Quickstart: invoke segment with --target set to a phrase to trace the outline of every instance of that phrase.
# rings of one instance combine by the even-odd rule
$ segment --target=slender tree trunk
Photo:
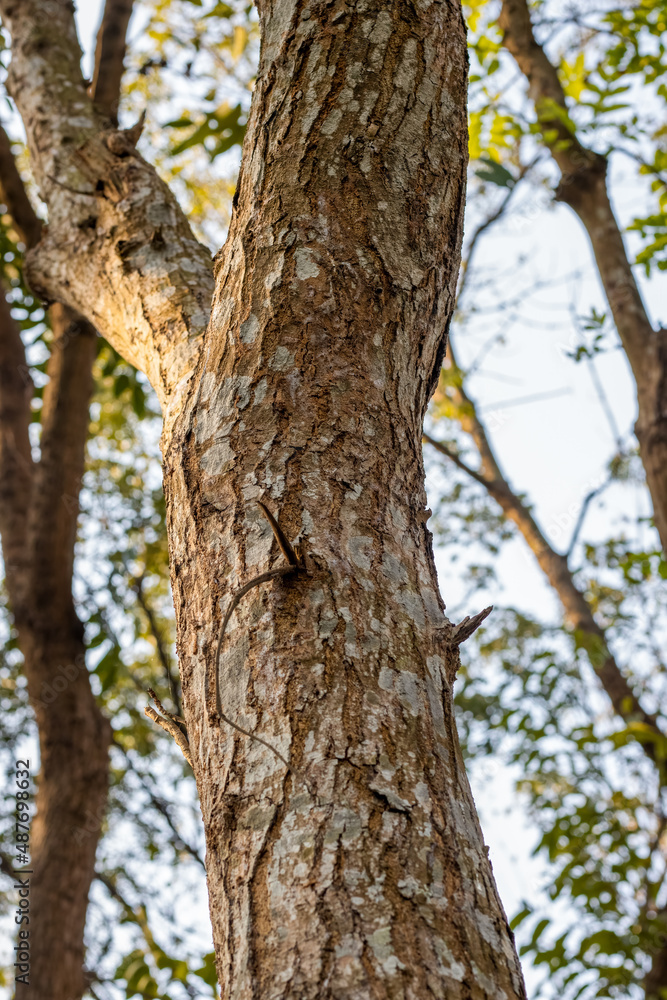
[[[579,217],[589,237],[603,287],[636,384],[638,403],[638,418],[635,429],[653,506],[655,522],[663,548],[667,553],[667,330],[652,327],[624,247],[623,238],[611,206],[606,185],[607,160],[583,145],[562,119],[553,113],[553,103],[567,111],[566,99],[556,69],[534,36],[527,0],[502,0],[499,23],[504,35],[503,42],[529,83],[529,96],[533,100],[541,129],[548,138],[544,140],[563,175],[555,197],[570,206]]]
[[[33,465],[28,444],[27,407],[18,403],[31,397],[23,381],[26,370],[18,330],[3,296],[0,305],[2,333],[0,400],[0,458],[4,475],[11,476],[0,498],[0,528],[7,560],[7,581],[31,699],[38,726],[41,765],[30,845],[30,930],[30,968],[20,994],[30,1000],[72,1000],[85,990],[83,936],[89,887],[94,873],[95,854],[107,793],[108,747],[112,730],[95,705],[85,664],[83,628],[76,615],[70,590],[80,482],[82,476],[96,334],[87,322],[60,305],[52,307],[53,344],[43,402],[41,460]]]
[[[71,590],[79,488],[83,472],[96,333],[85,320],[73,316],[67,308],[57,305],[52,308],[53,341],[42,413],[41,461],[35,465],[27,530],[27,587],[14,608],[30,698],[38,726],[41,765],[31,835],[31,922],[29,987],[21,992],[29,1000],[72,1000],[85,992],[83,936],[89,889],[94,873],[95,855],[105,809],[108,783],[108,750],[112,728],[96,706],[86,669],[83,627],[76,615]]]
[[[230,235],[219,257],[211,320],[202,344],[202,305],[210,289],[208,267],[170,193],[121,134],[108,131],[85,102],[71,11],[55,8],[57,52],[44,45],[40,0],[0,0],[13,39],[10,84],[24,118],[37,175],[50,210],[49,238],[31,257],[31,280],[91,315],[107,337],[149,375],[165,406],[163,445],[172,573],[185,712],[206,832],[209,906],[224,998],[524,998],[520,967],[491,871],[457,742],[452,703],[458,642],[439,599],[426,519],[421,437],[423,414],[440,369],[459,263],[467,142],[465,122],[466,50],[460,8],[434,0],[411,7],[368,1],[317,8],[261,4],[262,51]],[[295,570],[246,593],[221,637],[222,619],[235,591],[271,566],[273,537],[255,501],[262,500],[277,514],[288,537],[303,542],[309,573]],[[53,185],[54,168],[68,185]],[[43,83],[58,79],[58,94]]]
[[[90,689],[81,627],[74,621],[69,634],[58,634],[42,616],[40,621],[19,629],[29,691],[38,722],[41,766],[31,838],[31,921],[29,987],[20,989],[19,996],[28,1000],[71,1000],[82,996],[86,989],[84,935],[89,889],[95,872],[95,855],[105,811],[108,785],[108,749],[112,729],[98,709]]]
[[[112,729],[95,704],[86,667],[83,627],[75,612],[71,588],[80,484],[83,472],[97,335],[88,320],[57,303],[49,310],[53,337],[41,417],[40,461],[33,464],[28,433],[32,388],[21,337],[3,293],[0,302],[0,526],[10,602],[18,632],[28,689],[38,728],[41,764],[30,843],[30,924],[21,928],[29,931],[30,968],[19,990],[24,1000],[76,1000],[86,989],[84,934],[89,892],[108,791],[108,753]],[[124,52],[124,39],[131,8],[129,0],[108,0],[99,34],[93,95],[99,111],[115,121]],[[31,204],[16,166],[7,134],[0,127],[0,194],[26,247],[35,247],[43,235],[42,224]],[[48,18],[40,17],[40,27],[50,30]]]

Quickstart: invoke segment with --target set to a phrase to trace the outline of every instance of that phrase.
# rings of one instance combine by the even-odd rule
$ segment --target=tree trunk
[[[423,416],[439,366],[458,268],[465,161],[465,42],[459,11],[424,3],[417,18],[371,6],[355,15],[335,9],[300,16],[296,7],[262,11],[264,45],[231,232],[220,258],[212,318],[190,398],[171,440],[164,442],[172,569],[186,712],[208,844],[208,883],[222,997],[320,998],[524,996],[519,967],[492,877],[458,747],[451,706],[456,657],[438,594],[428,529],[420,442]],[[255,502],[272,505],[289,537],[302,539],[311,571],[255,589],[238,605],[215,661],[222,615],[235,589],[268,568],[272,536]],[[291,765],[211,712],[217,676],[224,716],[273,746]]]
[[[262,50],[230,234],[219,259],[210,324],[202,344],[202,310],[210,275],[170,194],[121,135],[107,132],[83,97],[78,50],[67,7],[49,8],[59,25],[57,55],[44,42],[40,0],[0,0],[12,34],[11,87],[21,110],[50,220],[48,240],[32,256],[31,277],[38,287],[88,311],[106,337],[149,375],[165,406],[163,446],[173,585],[185,712],[206,833],[209,897],[223,998],[524,998],[519,961],[494,882],[457,742],[451,702],[458,647],[438,594],[425,506],[421,435],[424,412],[440,368],[459,264],[467,147],[465,34],[459,6],[428,0],[409,8],[366,0],[354,8],[261,4]],[[308,568],[258,586],[242,598],[221,638],[222,619],[236,590],[269,568],[273,537],[255,501],[262,499],[277,514],[288,537],[303,542]],[[55,95],[47,81],[66,81]],[[52,184],[54,170],[68,186]]]
[[[658,532],[663,550],[667,554],[667,330],[652,327],[624,247],[623,238],[611,206],[606,185],[607,160],[584,146],[562,118],[553,114],[553,104],[567,112],[565,95],[555,67],[535,38],[527,0],[503,0],[498,23],[503,33],[503,44],[512,55],[529,84],[529,96],[533,101],[545,142],[561,172],[561,180],[555,196],[570,206],[579,217],[589,237],[603,288],[635,381],[638,400],[638,418],[635,427]]]
[[[49,312],[53,338],[41,418],[40,461],[32,462],[29,433],[32,388],[19,329],[0,289],[0,522],[8,592],[18,631],[30,698],[38,726],[41,764],[30,848],[30,923],[20,928],[29,932],[30,967],[19,990],[24,1000],[75,1000],[86,991],[84,932],[88,900],[108,789],[108,750],[112,729],[97,707],[86,667],[82,625],[75,612],[71,588],[80,484],[83,471],[97,333],[83,317],[56,303]],[[90,89],[99,114],[115,122],[125,47],[125,35],[132,7],[131,0],[107,0],[98,38],[94,81]],[[31,249],[43,235],[43,226],[32,206],[15,163],[9,138],[0,126],[0,196],[23,243]],[[52,33],[51,8],[38,20]]]
[[[4,551],[8,553],[7,579],[31,701],[39,728],[40,766],[30,846],[29,877],[30,900],[29,946],[29,970],[20,991],[25,1000],[74,1000],[86,989],[83,938],[89,887],[94,874],[95,856],[107,796],[110,725],[97,708],[86,668],[82,626],[75,613],[71,589],[79,489],[83,469],[96,335],[88,323],[58,304],[52,310],[53,341],[42,411],[41,461],[31,464],[23,411],[13,416],[6,410],[12,399],[11,387],[4,379],[0,399],[6,454],[2,455],[2,469],[9,473],[14,457],[17,473],[28,471],[21,496],[3,496],[0,521]],[[21,342],[4,297],[0,303],[4,344]],[[22,555],[14,555],[12,530],[22,542]],[[2,365],[5,378],[11,370]]]
[[[96,334],[89,324],[58,304],[52,308],[53,341],[42,412],[41,461],[36,465],[28,528],[28,601],[14,610],[30,696],[38,725],[41,764],[31,836],[31,965],[26,1000],[71,1000],[82,995],[86,986],[84,971],[84,931],[89,889],[95,869],[95,855],[106,804],[111,726],[96,706],[85,663],[83,628],[76,615],[71,589],[80,482],[83,473]]]

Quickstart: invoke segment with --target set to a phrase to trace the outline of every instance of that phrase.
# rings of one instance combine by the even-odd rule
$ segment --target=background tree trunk
[[[80,489],[84,469],[90,400],[93,388],[92,367],[97,348],[97,332],[85,318],[59,303],[48,311],[53,337],[41,417],[40,461],[32,461],[28,429],[33,388],[17,323],[0,288],[0,522],[9,596],[23,657],[29,695],[39,731],[40,765],[30,848],[30,925],[30,966],[27,985],[19,986],[25,1000],[75,1000],[87,990],[84,934],[90,886],[94,876],[96,851],[106,807],[111,727],[98,708],[92,692],[85,660],[84,627],[77,615],[71,591]],[[100,112],[115,121],[125,48],[125,35],[132,5],[128,0],[108,0],[99,33],[93,95]],[[44,232],[27,195],[6,134],[0,127],[0,195],[26,248],[36,247]]]
[[[589,238],[603,288],[636,385],[638,404],[638,417],[635,428],[654,512],[654,518],[663,549],[667,554],[667,329],[653,327],[646,311],[609,198],[606,179],[607,163],[605,158],[584,146],[576,136],[574,124],[570,127],[554,111],[554,106],[568,112],[565,95],[555,67],[535,38],[527,0],[503,0],[498,23],[503,33],[503,42],[529,83],[529,95],[534,102],[540,128],[549,138],[545,142],[562,174],[556,197],[570,206],[580,219]]]

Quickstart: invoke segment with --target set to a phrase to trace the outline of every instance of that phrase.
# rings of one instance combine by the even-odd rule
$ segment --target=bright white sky
[[[574,296],[579,314],[589,313],[592,306],[606,309],[585,234],[569,208],[546,206],[526,216],[521,224],[498,226],[482,244],[476,266],[502,269],[521,254],[528,255],[535,278],[562,276],[562,283],[537,294],[529,303],[521,321],[510,330],[507,346],[491,354],[471,387],[478,402],[496,411],[491,421],[496,449],[515,488],[530,494],[537,515],[546,528],[566,527],[554,541],[565,546],[573,525],[567,508],[577,503],[600,478],[613,447],[613,436],[600,408],[586,365],[575,366],[563,354],[575,344],[569,309]],[[516,912],[522,899],[534,899],[545,879],[542,864],[530,856],[536,838],[514,794],[511,775],[500,765],[487,761],[482,772],[471,777],[500,892],[508,913]],[[555,602],[524,546],[518,542],[503,550],[502,578],[505,586],[503,594],[489,595],[489,602],[512,603],[540,615],[554,610]],[[634,390],[622,352],[604,355],[598,369],[622,434],[630,428],[635,417]],[[616,212],[624,222],[641,212],[643,197],[629,164],[618,162],[610,178]],[[484,605],[484,594],[479,599],[479,607],[456,607],[467,586],[442,550],[436,553],[442,591],[450,616],[472,614]],[[628,502],[648,513],[648,503],[634,491],[615,487],[607,497],[605,513],[593,513],[589,525],[599,521],[601,532]],[[80,0],[78,15],[80,39],[88,55],[92,52],[101,8],[100,0]],[[667,275],[644,284],[644,294],[654,321],[667,323]],[[456,342],[460,360],[469,361],[494,330],[479,323],[467,342]],[[502,402],[529,394],[564,389],[568,393],[528,405],[504,406]],[[537,979],[530,967],[524,967],[529,990]],[[511,293],[515,271],[506,280],[505,294]],[[208,919],[202,902],[201,921]]]

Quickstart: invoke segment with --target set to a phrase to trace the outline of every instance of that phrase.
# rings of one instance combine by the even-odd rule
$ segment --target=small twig
[[[478,412],[491,411],[501,408],[507,408],[518,405],[540,401],[572,393],[571,387],[563,387],[558,389],[550,390],[538,393],[495,402],[489,404],[478,408]]]
[[[219,663],[224,635],[231,616],[241,600],[251,589],[273,579],[285,577],[292,574],[305,571],[305,563],[299,549],[292,545],[269,510],[261,501],[257,502],[271,527],[279,547],[288,564],[267,571],[253,578],[233,595],[223,621],[218,639],[214,661],[215,710],[219,718],[241,734],[271,750],[292,774],[297,777],[296,771],[276,748],[261,737],[245,729],[232,720],[223,712],[220,693],[219,672]],[[206,689],[207,693],[209,686],[207,682]]]
[[[623,454],[623,441],[605,390],[597,369],[594,357],[589,356],[587,359],[589,370],[594,387],[617,447],[619,454]]]
[[[178,714],[171,713],[165,709],[155,692],[152,688],[147,688],[148,693],[161,713],[168,718],[185,728],[186,728],[186,724],[185,719]]]
[[[282,554],[290,565],[296,568],[302,566],[302,561],[292,545],[286,537],[276,520],[266,506],[260,501],[256,501],[264,514],[270,525]]]
[[[146,116],[145,110],[143,110],[137,122],[130,128],[123,130],[114,130],[107,135],[105,140],[107,147],[114,155],[121,156],[125,156],[134,152],[142,132]]]
[[[531,162],[521,167],[518,176],[498,207],[476,229],[468,246],[467,258],[462,262],[460,282],[457,294],[457,302],[461,301],[466,284],[471,263],[479,241],[484,232],[492,226],[498,219],[502,217],[510,202],[520,182],[538,162],[541,157],[541,151]]]
[[[460,458],[459,454],[444,443],[433,438],[424,431],[421,436],[423,441],[448,458],[459,468],[493,494],[496,485],[485,477],[482,473],[470,467]]]
[[[164,716],[158,714],[152,707],[148,706],[144,709],[145,715],[171,735],[181,750],[186,760],[194,771],[194,766],[192,757],[186,732],[183,731],[184,721],[179,717],[167,712],[163,707],[152,689],[149,689],[149,693],[159,710],[163,712]]]
[[[607,479],[604,483],[590,491],[584,499],[568,548],[566,555],[566,559],[570,560],[589,507],[591,502],[610,485],[611,479]]]
[[[467,616],[457,625],[453,629],[448,641],[450,645],[458,646],[472,636],[472,635],[493,610],[493,606],[489,606],[474,616],[473,617]]]

